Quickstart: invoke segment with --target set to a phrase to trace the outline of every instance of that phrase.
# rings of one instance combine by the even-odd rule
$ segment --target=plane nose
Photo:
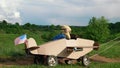
[[[99,48],[99,43],[98,42],[94,42],[93,46],[93,50],[98,50]]]

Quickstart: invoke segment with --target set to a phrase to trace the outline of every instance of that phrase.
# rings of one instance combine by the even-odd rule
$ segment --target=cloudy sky
[[[120,0],[0,0],[0,20],[7,20],[7,21],[12,23],[19,22],[20,24],[24,24],[28,22],[33,23],[31,24],[44,25],[51,25],[49,24],[62,25],[64,24],[69,25],[73,25],[82,26],[87,25],[90,19],[94,16],[98,18],[102,16],[105,16],[109,21],[114,23],[115,22],[120,21]]]

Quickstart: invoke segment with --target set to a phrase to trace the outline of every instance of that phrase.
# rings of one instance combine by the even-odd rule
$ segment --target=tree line
[[[99,18],[93,17],[89,20],[89,24],[86,26],[69,26],[72,28],[72,32],[70,33],[77,35],[79,37],[83,38],[90,39],[100,42],[105,42],[115,38],[116,37],[120,36],[120,22],[111,23],[103,16]],[[55,24],[49,25],[38,25],[29,23],[23,24],[25,25],[20,25],[20,24],[16,22],[15,24],[12,24],[4,20],[2,21],[0,21],[0,34],[25,34],[23,33],[30,34],[38,34],[42,37],[40,38],[46,39],[46,41],[48,41],[52,39],[52,37],[53,37],[61,32],[60,27],[60,25],[53,25]]]

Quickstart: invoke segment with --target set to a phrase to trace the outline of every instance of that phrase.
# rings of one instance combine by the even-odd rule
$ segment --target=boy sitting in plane
[[[52,39],[55,40],[56,40],[64,38],[69,39],[67,40],[71,39],[70,32],[71,34],[71,28],[69,26],[65,25],[61,26],[61,31],[62,29],[61,34],[59,34]]]

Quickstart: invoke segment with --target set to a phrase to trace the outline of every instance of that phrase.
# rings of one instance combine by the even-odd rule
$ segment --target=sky
[[[0,0],[0,21],[5,20],[9,22],[15,24],[13,23],[19,22],[19,24],[23,24],[28,23],[28,22],[32,24],[43,25],[52,25],[50,24],[59,25],[69,25],[80,26],[84,26],[88,25],[89,20],[93,17],[97,17],[98,18],[102,16],[103,16],[111,22],[114,23],[120,21],[120,0]]]

